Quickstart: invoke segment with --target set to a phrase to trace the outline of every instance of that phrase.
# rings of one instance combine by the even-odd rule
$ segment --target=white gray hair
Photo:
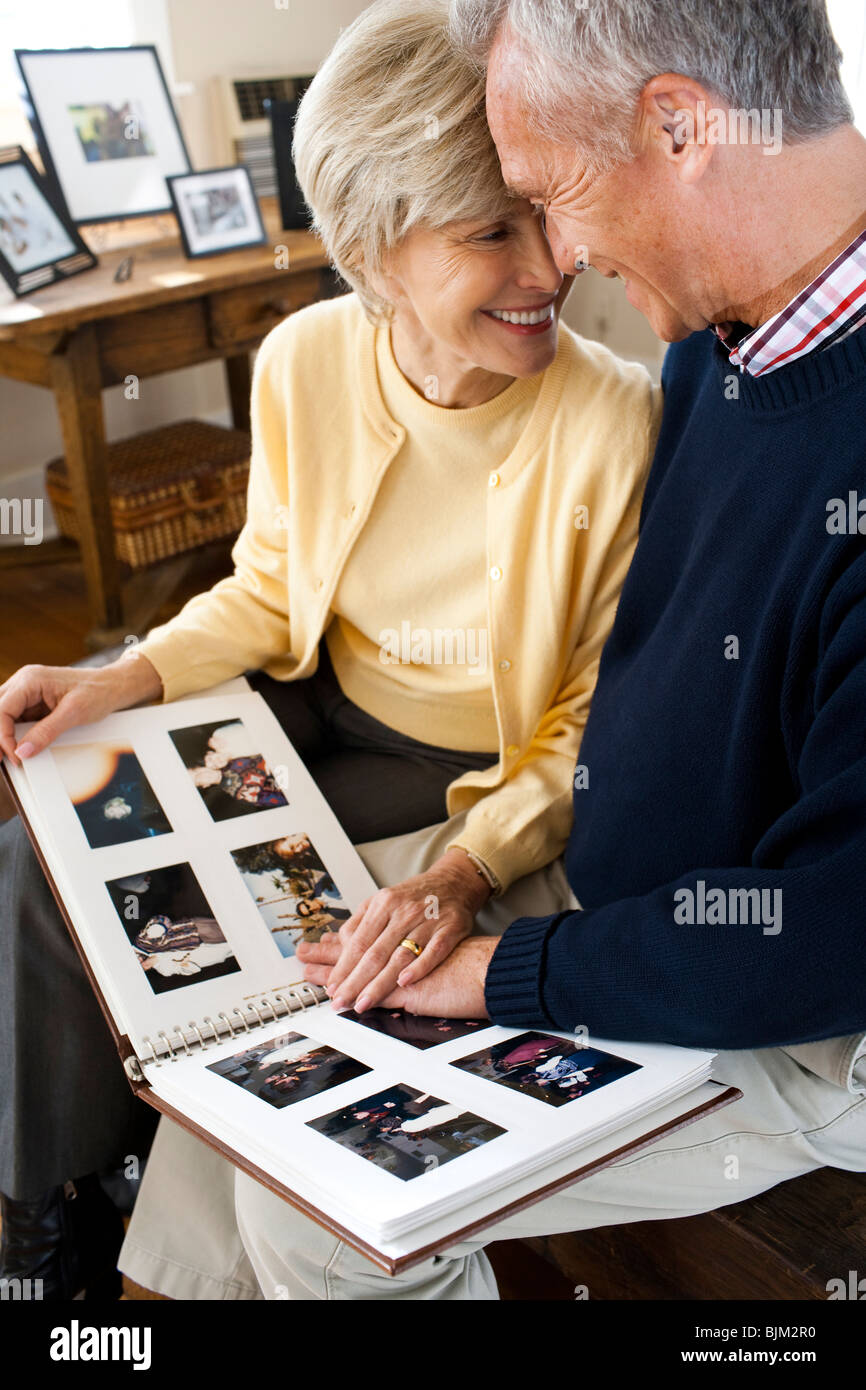
[[[389,319],[392,307],[375,290],[369,278],[382,268],[383,257],[415,226],[442,227],[449,223],[479,218],[496,221],[514,211],[515,201],[504,185],[496,152],[485,118],[484,76],[477,63],[450,43],[448,0],[376,0],[342,34],[302,99],[295,126],[293,153],[298,180],[313,215],[314,225],[339,273],[356,290],[371,320]]]
[[[682,74],[701,84],[728,109],[780,112],[784,144],[795,144],[829,132],[854,119],[840,76],[841,54],[831,30],[824,0],[451,0],[451,33],[457,47],[485,65],[500,27],[505,23],[526,57],[520,98],[533,129],[559,143],[575,143],[591,169],[603,170],[632,156],[638,97],[648,80],[667,71]]]

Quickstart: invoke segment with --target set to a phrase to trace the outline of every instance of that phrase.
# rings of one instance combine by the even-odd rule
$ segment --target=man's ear
[[[646,147],[654,145],[675,168],[678,178],[685,183],[695,183],[703,176],[713,156],[713,145],[718,142],[715,111],[710,93],[702,85],[680,74],[668,73],[654,77],[644,86],[639,99],[639,116],[640,128]]]

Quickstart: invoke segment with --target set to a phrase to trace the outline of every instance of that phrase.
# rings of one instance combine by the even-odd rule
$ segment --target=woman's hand
[[[475,915],[490,895],[490,888],[465,853],[456,849],[447,851],[428,871],[375,894],[340,928],[340,956],[328,975],[326,985],[336,1009],[354,1007],[357,1013],[376,1006],[398,987],[405,988],[416,983],[436,968],[472,930]],[[296,952],[304,965],[331,964],[331,951],[323,953],[314,945],[301,943]],[[423,948],[420,957],[399,944],[407,937]]]
[[[33,665],[23,667],[0,686],[0,753],[17,763],[40,752],[60,734],[73,727],[99,720],[114,711],[159,698],[162,693],[162,682],[153,665],[141,653],[131,653],[103,668],[50,667]],[[14,724],[24,720],[39,720],[16,748]]]

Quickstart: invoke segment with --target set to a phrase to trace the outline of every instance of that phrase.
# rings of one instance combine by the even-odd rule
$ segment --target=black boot
[[[53,1301],[67,1301],[82,1295],[89,1300],[117,1300],[122,1292],[122,1279],[116,1267],[124,1232],[122,1217],[100,1185],[96,1175],[90,1175],[50,1190],[31,1200],[14,1200],[0,1194],[0,1277],[21,1289],[21,1296]]]

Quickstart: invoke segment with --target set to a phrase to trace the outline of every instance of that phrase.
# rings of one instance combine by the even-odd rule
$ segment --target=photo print
[[[288,1033],[252,1047],[208,1066],[208,1070],[240,1086],[247,1092],[280,1109],[368,1073],[371,1069],[356,1059],[296,1033]]]
[[[108,103],[96,103],[88,105],[70,105],[68,109],[86,161],[90,163],[155,155],[155,150],[144,128],[141,109],[138,103],[127,100],[117,107]]]
[[[34,183],[27,170],[21,164],[0,169],[0,251],[15,272],[20,273],[75,253],[76,246],[42,192]]]
[[[97,849],[172,832],[173,828],[162,808],[132,748],[121,744],[99,743],[56,746],[52,749],[53,759],[91,848]]]
[[[310,1127],[404,1181],[414,1179],[496,1139],[507,1131],[474,1113],[403,1084],[397,1084],[340,1110],[307,1122]]]
[[[341,1019],[358,1024],[423,1050],[469,1035],[491,1026],[489,1020],[448,1019],[411,1015],[399,1009],[380,1008],[367,1009],[361,1016],[350,1010],[340,1013]]]
[[[240,190],[234,185],[219,185],[190,191],[182,190],[179,196],[183,202],[198,234],[203,237],[217,236],[222,233],[246,227],[248,223],[247,212],[242,201]]]
[[[563,1038],[536,1032],[528,1032],[455,1061],[451,1065],[487,1080],[495,1082],[557,1107],[579,1098],[641,1069],[639,1064],[592,1047],[582,1047]]]
[[[171,738],[213,820],[220,821],[257,812],[286,806],[288,802],[272,771],[268,768],[255,740],[240,720],[228,720],[171,731]]]
[[[240,967],[189,864],[183,863],[108,881],[106,887],[132,949],[153,991],[158,994],[237,972]]]
[[[315,943],[327,931],[337,932],[352,913],[307,835],[299,833],[232,851],[232,857],[248,890],[283,957],[294,956],[297,943],[302,939]]]

